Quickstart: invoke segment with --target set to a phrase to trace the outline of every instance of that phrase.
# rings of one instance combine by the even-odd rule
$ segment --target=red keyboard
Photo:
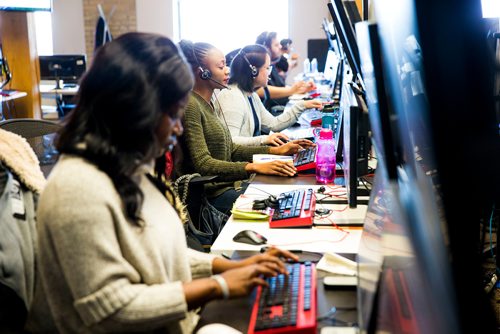
[[[274,210],[271,215],[269,223],[270,228],[299,227],[311,227],[313,223],[316,202],[316,198],[312,189],[301,189],[283,193],[278,196],[278,206]]]
[[[252,311],[248,332],[250,334],[277,334],[288,333],[315,334],[317,330],[317,294],[315,265],[309,261],[305,263],[296,263],[287,265],[288,276],[281,274],[277,276],[266,278],[270,287],[258,287],[257,292]]]
[[[294,154],[293,159],[294,165],[297,169],[298,172],[317,168],[316,167],[316,147],[312,147],[308,148],[298,152],[298,153]]]

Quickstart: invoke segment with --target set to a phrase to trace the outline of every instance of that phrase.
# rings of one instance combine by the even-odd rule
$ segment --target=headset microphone
[[[210,77],[210,78],[205,79],[208,80],[209,80],[216,83],[222,87],[229,90],[232,89],[226,85],[225,85],[219,81],[214,79]]]

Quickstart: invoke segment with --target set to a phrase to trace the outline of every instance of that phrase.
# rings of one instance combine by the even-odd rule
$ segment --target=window
[[[226,54],[233,50],[250,44],[254,44],[257,36],[264,31],[276,31],[279,39],[288,38],[288,0],[213,0],[209,1],[203,0],[178,0],[179,26],[178,39],[187,39],[193,42],[207,42],[222,50]]]
[[[52,21],[51,12],[44,12],[40,11],[34,13],[37,51],[38,55],[52,55],[53,53],[52,25]]]
[[[500,2],[497,0],[482,0],[482,5],[483,17],[487,18],[491,18],[500,17]]]

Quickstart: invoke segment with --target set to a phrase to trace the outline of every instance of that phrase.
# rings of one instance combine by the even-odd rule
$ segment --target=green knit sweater
[[[269,147],[261,146],[244,146],[233,144],[229,131],[223,120],[217,116],[218,112],[197,93],[192,92],[185,111],[184,124],[184,133],[179,140],[184,154],[179,170],[181,175],[185,174],[198,173],[202,175],[218,175],[220,182],[206,184],[205,189],[208,197],[215,197],[232,187],[237,188],[242,180],[247,179],[250,175],[245,169],[246,164],[252,160],[253,154],[269,153]]]

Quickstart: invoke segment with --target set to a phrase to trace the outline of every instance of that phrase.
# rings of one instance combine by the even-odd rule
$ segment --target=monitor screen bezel
[[[86,69],[86,56],[83,54],[58,54],[56,55],[43,55],[39,56],[40,78],[42,80],[57,80],[76,81],[85,73]],[[58,75],[48,68],[50,62],[62,62],[67,63],[74,62],[72,75],[68,75],[64,73]],[[77,62],[83,62],[83,64],[77,64]]]
[[[361,80],[361,75],[359,53],[355,35],[343,4],[341,0],[332,0],[327,4],[334,23],[336,31],[342,45],[343,50],[350,67],[353,72],[353,78]]]
[[[0,0],[0,11],[23,11],[28,12],[43,11],[47,11],[51,13],[53,6],[52,0],[39,0],[33,1],[25,0]],[[38,3],[38,6],[34,5]],[[39,4],[44,3],[41,5]]]

